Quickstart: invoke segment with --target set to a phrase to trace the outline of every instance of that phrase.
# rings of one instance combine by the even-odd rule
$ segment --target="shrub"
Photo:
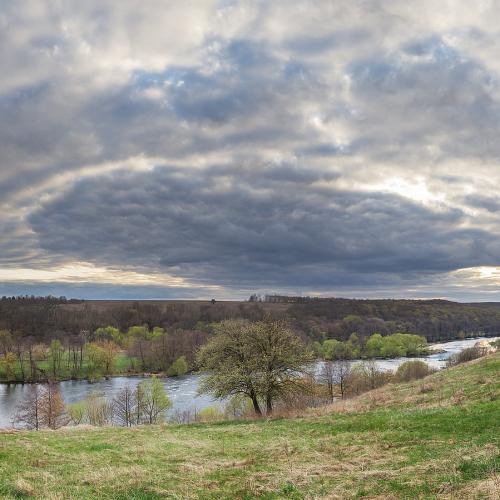
[[[365,361],[354,365],[354,366],[349,376],[349,388],[348,393],[351,395],[357,395],[382,386],[388,383],[392,377],[392,373],[391,372],[380,370],[373,361]]]
[[[112,407],[105,397],[103,393],[97,393],[93,392],[87,396],[84,400],[80,401],[69,406],[69,413],[72,421],[76,424],[86,423],[95,426],[102,426],[111,425],[113,416],[112,413]]]
[[[483,356],[488,352],[485,348],[477,346],[467,348],[453,355],[448,358],[447,363],[448,366],[453,366],[473,360]]]
[[[218,420],[222,420],[224,417],[223,413],[216,407],[210,406],[200,410],[197,416],[199,422],[213,422]]]
[[[402,363],[398,368],[396,372],[395,377],[397,381],[407,381],[424,378],[425,377],[434,371],[430,368],[428,364],[422,361],[418,360],[412,360]]]
[[[188,365],[185,356],[181,356],[171,365],[168,371],[168,375],[171,376],[175,376],[184,375],[188,370]]]

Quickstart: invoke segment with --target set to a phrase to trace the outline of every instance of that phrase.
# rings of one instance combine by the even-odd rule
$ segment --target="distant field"
[[[104,428],[70,428],[57,431],[0,433],[0,495],[5,498],[92,498],[142,499],[177,498],[293,498],[447,498],[451,499],[500,498],[500,353],[476,361],[434,374],[422,380],[405,384],[391,384],[354,399],[292,418],[207,424],[150,426],[130,429]]]
[[[135,304],[156,306],[157,307],[167,307],[170,305],[183,305],[188,307],[213,306],[211,300],[86,300],[79,303],[72,303],[64,304],[58,307],[67,308],[77,310],[82,310],[87,305],[105,310],[111,308],[125,306],[132,306]],[[285,311],[293,304],[281,303],[276,303],[260,302],[256,304],[266,310]],[[225,300],[223,301],[216,301],[215,305],[222,305],[231,309],[237,308],[240,305],[252,305],[247,300],[233,301]]]

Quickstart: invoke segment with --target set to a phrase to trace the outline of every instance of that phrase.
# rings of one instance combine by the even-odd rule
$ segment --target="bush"
[[[467,348],[453,355],[448,358],[447,363],[448,366],[453,366],[470,361],[477,359],[487,354],[487,350],[485,348],[477,346]]]
[[[212,422],[224,419],[224,415],[218,408],[213,406],[210,406],[203,409],[198,413],[197,418],[199,422]]]
[[[167,372],[169,376],[177,376],[184,375],[188,370],[188,364],[186,360],[185,356],[181,356],[172,364]]]
[[[434,371],[434,370],[430,368],[428,364],[422,361],[418,360],[414,360],[405,362],[399,366],[396,372],[395,377],[397,381],[407,381],[424,378],[425,377]]]
[[[365,361],[354,365],[354,366],[349,375],[348,386],[348,395],[358,395],[385,385],[391,380],[393,374],[389,371],[384,371],[378,368],[376,364],[372,361]]]

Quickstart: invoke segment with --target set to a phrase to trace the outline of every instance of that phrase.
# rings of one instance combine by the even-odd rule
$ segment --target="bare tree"
[[[346,360],[338,360],[333,363],[334,380],[339,387],[342,400],[345,396],[349,385],[349,381],[351,373],[351,363]]]
[[[17,405],[15,414],[12,420],[13,425],[29,429],[38,430],[41,428],[42,424],[41,416],[42,412],[42,402],[45,389],[39,385],[30,385],[27,390],[27,392],[23,400]]]
[[[52,429],[56,429],[68,423],[67,415],[64,403],[56,384],[49,382],[41,395],[40,402],[40,422],[46,427]]]
[[[324,384],[327,388],[328,395],[331,401],[334,402],[334,389],[336,382],[336,376],[334,367],[332,361],[326,360],[323,365],[319,374],[319,382]]]
[[[20,332],[15,332],[15,335],[13,337],[13,347],[18,359],[18,364],[21,374],[21,380],[24,381],[26,380],[25,365],[25,342]]]
[[[127,427],[131,427],[135,420],[137,400],[136,393],[131,387],[127,385],[113,398],[113,409],[116,420],[121,425]]]

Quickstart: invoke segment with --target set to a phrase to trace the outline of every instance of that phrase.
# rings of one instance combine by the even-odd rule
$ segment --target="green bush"
[[[185,374],[188,370],[188,364],[186,359],[185,356],[181,356],[171,365],[168,371],[168,375],[171,376],[177,376]]]
[[[418,360],[413,360],[402,363],[398,368],[396,372],[395,377],[397,381],[407,381],[424,378],[425,377],[434,371],[428,364],[422,361]]]
[[[223,413],[216,407],[210,406],[203,409],[199,412],[197,417],[198,421],[203,422],[212,422],[224,419]]]

